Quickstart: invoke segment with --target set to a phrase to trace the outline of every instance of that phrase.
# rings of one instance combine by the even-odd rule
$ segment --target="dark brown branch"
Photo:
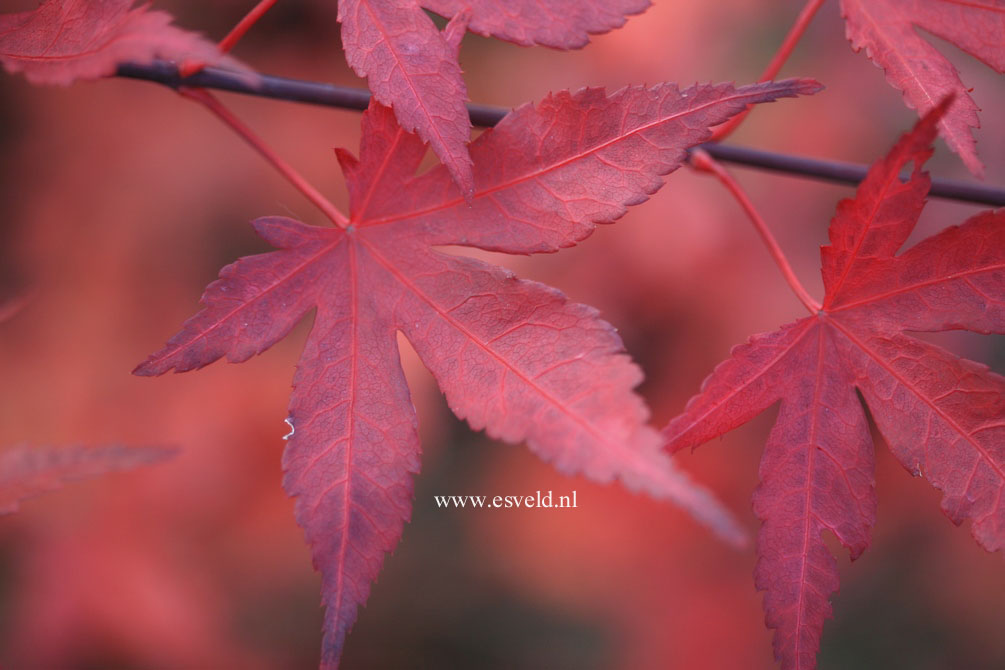
[[[187,78],[180,77],[175,66],[167,63],[156,63],[151,65],[122,64],[118,69],[119,76],[153,81],[174,88],[181,86],[209,88],[284,100],[342,108],[362,110],[367,107],[370,95],[367,90],[260,74],[258,85],[251,84],[246,77],[218,68],[207,68]],[[848,184],[858,184],[865,176],[868,168],[864,165],[802,157],[719,143],[706,143],[700,147],[718,160],[792,175]],[[933,178],[930,196],[995,206],[1005,206],[1005,189],[972,182]],[[509,110],[499,107],[475,104],[467,104],[473,125],[487,127],[495,125]]]

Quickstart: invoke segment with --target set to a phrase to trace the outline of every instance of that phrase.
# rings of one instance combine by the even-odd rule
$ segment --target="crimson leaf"
[[[915,226],[931,182],[920,166],[929,158],[943,104],[931,112],[882,159],[875,164],[853,198],[840,202],[830,228],[830,245],[821,248],[826,297],[820,312],[743,343],[705,380],[701,391],[663,431],[672,450],[697,446],[744,423],[780,400],[781,406],[760,463],[760,484],[754,495],[754,510],[763,523],[758,539],[757,588],[765,591],[766,624],[775,629],[774,652],[785,670],[813,668],[824,621],[832,612],[828,597],[839,588],[837,567],[820,534],[827,529],[857,558],[867,547],[875,518],[874,455],[866,415],[855,390],[861,392],[880,431],[899,461],[915,475],[923,475],[943,493],[942,509],[956,524],[971,518],[973,536],[989,551],[1005,547],[1005,379],[978,365],[901,332],[967,329],[982,333],[1005,333],[1005,212],[983,212],[896,255]],[[899,172],[912,160],[915,170],[906,184],[898,180]]]
[[[609,223],[663,185],[661,177],[682,165],[688,147],[708,139],[710,129],[754,103],[817,91],[820,85],[805,79],[745,86],[703,85],[681,91],[673,84],[627,88],[609,96],[597,89],[557,93],[539,104],[520,107],[471,145],[478,190],[467,204],[443,166],[415,177],[426,146],[397,123],[391,110],[374,102],[364,117],[360,159],[339,151],[351,198],[351,224],[345,229],[320,228],[277,217],[256,220],[255,229],[279,251],[242,259],[224,269],[202,298],[205,308],[135,371],[142,376],[197,369],[225,356],[232,362],[241,362],[277,343],[312,308],[318,311],[295,377],[289,420],[292,428],[284,458],[285,489],[297,498],[296,513],[323,576],[323,598],[327,608],[322,665],[335,667],[345,636],[380,569],[384,554],[395,546],[409,516],[413,475],[420,466],[416,420],[398,358],[396,331],[404,333],[433,374],[454,413],[498,440],[522,442],[566,474],[580,473],[603,482],[619,477],[629,488],[678,503],[730,539],[738,539],[733,519],[703,490],[694,486],[661,451],[659,435],[647,426],[648,410],[633,390],[642,378],[612,327],[587,306],[571,303],[555,289],[516,278],[501,268],[433,249],[443,245],[462,245],[517,254],[555,251],[583,240],[598,223]]]

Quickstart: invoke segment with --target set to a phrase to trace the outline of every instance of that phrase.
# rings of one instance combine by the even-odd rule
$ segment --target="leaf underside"
[[[708,139],[710,129],[754,103],[818,91],[816,81],[791,80],[740,87],[704,85],[680,91],[674,84],[627,88],[609,96],[597,88],[552,95],[538,105],[523,105],[470,146],[477,189],[467,203],[443,165],[416,177],[426,145],[399,125],[393,112],[375,101],[364,115],[360,158],[338,151],[351,198],[350,226],[346,229],[319,228],[277,217],[258,219],[254,227],[278,251],[241,259],[224,269],[202,298],[205,308],[135,371],[145,376],[200,368],[222,357],[238,363],[272,346],[312,309],[315,321],[296,372],[289,419],[293,428],[283,460],[286,490],[297,498],[296,513],[323,577],[323,601],[327,608],[322,666],[335,667],[346,635],[387,553],[394,547],[410,514],[412,477],[419,467],[417,422],[398,358],[395,333],[403,332],[435,377],[454,413],[496,439],[524,443],[563,472],[605,482],[618,478],[628,487],[679,504],[732,542],[743,536],[728,513],[704,490],[692,484],[662,452],[659,434],[647,426],[649,411],[633,390],[643,376],[624,352],[618,333],[590,307],[569,302],[560,292],[477,260],[446,254],[435,247],[459,245],[516,254],[551,252],[580,242],[600,223],[610,223],[663,185],[662,177],[684,163],[687,148]]]

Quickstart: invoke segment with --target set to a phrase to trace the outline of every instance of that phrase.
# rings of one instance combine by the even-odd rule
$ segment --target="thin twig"
[[[806,290],[802,285],[773,235],[747,195],[731,175],[705,151],[698,149],[691,153],[691,163],[697,170],[713,174],[731,193],[746,213],[764,242],[785,279],[795,294],[811,314],[816,314],[823,307]]]
[[[219,43],[219,48],[221,52],[228,53],[254,24],[275,4],[277,0],[261,0],[256,5]]]
[[[198,88],[181,87],[177,91],[185,97],[202,104],[239,135],[253,148],[258,152],[314,204],[337,226],[344,229],[349,225],[348,219],[329,201],[277,154],[260,138],[236,117],[209,92]]]
[[[218,68],[209,67],[189,78],[180,77],[175,65],[159,62],[151,65],[122,64],[118,69],[119,76],[151,81],[175,88],[186,86],[223,90],[257,96],[339,108],[362,110],[368,106],[370,95],[367,90],[330,84],[291,79],[261,74],[256,86],[243,75]],[[820,180],[856,185],[866,176],[868,169],[866,165],[817,159],[717,143],[706,143],[700,147],[718,160]],[[930,196],[995,206],[1005,206],[1005,189],[972,182],[933,178]],[[490,127],[499,122],[510,110],[504,108],[475,104],[467,104],[471,120],[475,126]]]
[[[229,53],[250,28],[275,4],[277,0],[260,0],[235,26],[218,44],[218,48],[221,53]],[[184,77],[190,77],[205,68],[206,64],[200,61],[185,61],[179,68],[179,73]]]
[[[789,57],[824,0],[808,0],[804,6],[782,44],[767,67],[766,67],[758,81],[763,82],[773,80]],[[752,110],[754,106],[749,104],[745,110],[717,128],[713,134],[711,141],[720,141],[731,134],[743,121]]]

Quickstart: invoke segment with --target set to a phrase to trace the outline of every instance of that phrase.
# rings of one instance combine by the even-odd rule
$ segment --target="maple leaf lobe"
[[[338,19],[342,26],[342,40],[348,64],[366,80],[375,100],[393,108],[399,123],[405,130],[416,133],[430,144],[437,155],[450,172],[464,195],[473,191],[472,162],[466,147],[471,127],[465,103],[467,94],[457,59],[457,50],[412,0],[343,0],[338,7]]]
[[[627,87],[610,94],[599,88],[553,93],[540,102],[521,106],[470,144],[478,187],[467,204],[456,194],[439,166],[421,177],[409,177],[423,156],[418,140],[405,140],[386,117],[364,136],[364,140],[396,148],[404,163],[386,167],[380,178],[384,184],[408,183],[394,198],[376,202],[366,187],[350,185],[352,219],[361,226],[394,225],[406,219],[435,245],[463,245],[507,253],[549,252],[574,245],[589,236],[597,224],[611,223],[662,186],[664,177],[684,163],[687,148],[710,138],[708,127],[726,120],[750,104],[768,102],[777,98],[813,94],[822,87],[811,79],[794,79],[737,87],[730,84],[698,85],[682,90],[674,84]]]

